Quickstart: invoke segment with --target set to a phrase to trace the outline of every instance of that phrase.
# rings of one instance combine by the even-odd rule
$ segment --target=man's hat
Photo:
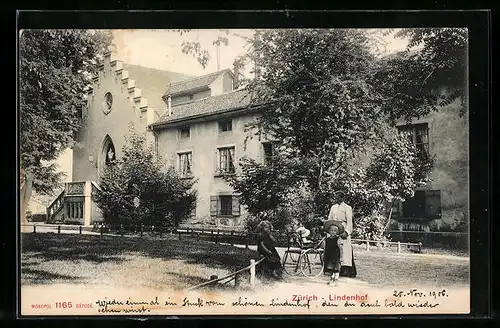
[[[327,232],[330,228],[333,225],[337,226],[339,230],[339,234],[342,234],[344,231],[345,230],[343,225],[342,222],[334,220],[326,220],[324,224],[324,230]]]

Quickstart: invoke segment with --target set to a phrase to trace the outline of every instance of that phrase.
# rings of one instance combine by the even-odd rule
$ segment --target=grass
[[[401,285],[420,285],[442,287],[447,286],[464,287],[469,284],[469,266],[470,262],[466,259],[437,257],[421,255],[399,254],[391,252],[389,253],[373,251],[364,251],[360,250],[355,252],[355,261],[358,273],[357,278],[364,281],[380,286]]]
[[[106,236],[42,233],[28,233],[21,236],[21,281],[23,285],[59,283],[78,283],[88,285],[99,285],[120,286],[129,288],[140,287],[180,289],[206,281],[212,275],[222,276],[248,265],[251,259],[259,258],[257,252],[238,248],[227,245],[222,245],[200,241],[184,236],[180,241],[174,236],[165,236],[161,239]]]
[[[128,288],[140,287],[160,289],[177,289],[189,287],[205,281],[212,275],[222,276],[248,265],[250,260],[259,258],[256,251],[202,241],[184,235],[180,241],[177,236],[165,235],[161,238],[108,236],[46,233],[22,233],[21,272],[21,281],[23,285],[31,285],[61,283],[116,286]],[[386,250],[378,250],[373,246],[368,253],[359,247],[354,247],[355,257],[358,274],[357,279],[380,286],[403,285],[467,286],[469,279],[469,262],[467,258],[447,258],[395,252]]]

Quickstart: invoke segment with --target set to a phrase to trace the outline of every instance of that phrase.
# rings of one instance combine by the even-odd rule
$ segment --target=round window
[[[107,92],[104,97],[105,103],[103,107],[103,110],[105,114],[108,114],[111,110],[113,103],[113,97],[111,93],[109,92]]]

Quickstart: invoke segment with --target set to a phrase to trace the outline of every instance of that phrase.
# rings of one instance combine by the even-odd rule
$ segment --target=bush
[[[123,148],[123,155],[121,159],[113,163],[105,169],[101,177],[100,190],[95,193],[95,201],[101,210],[106,223],[113,225],[124,225],[167,226],[176,227],[189,215],[195,205],[197,193],[193,188],[195,181],[181,179],[172,167],[164,170],[161,161],[155,161],[152,147],[146,148],[145,137],[132,132],[128,137],[126,144]]]
[[[29,217],[29,221],[32,222],[46,222],[47,220],[47,215],[45,214],[33,214]]]

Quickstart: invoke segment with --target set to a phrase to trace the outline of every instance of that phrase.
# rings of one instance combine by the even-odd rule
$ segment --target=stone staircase
[[[51,202],[47,208],[47,223],[76,224],[87,226],[89,226],[100,219],[96,215],[93,204],[92,195],[99,186],[93,181],[78,181],[66,183],[64,188],[55,199]]]

